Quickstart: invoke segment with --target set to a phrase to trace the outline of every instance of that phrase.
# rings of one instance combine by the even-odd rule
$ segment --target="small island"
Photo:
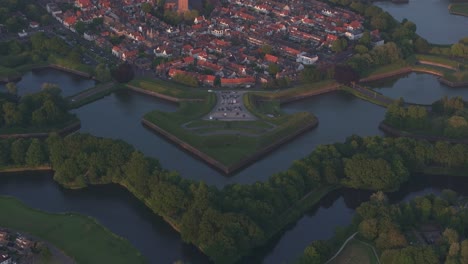
[[[259,97],[242,91],[224,90],[222,91],[214,91],[206,94],[204,99],[200,100],[184,101],[180,103],[180,109],[174,113],[155,111],[145,115],[141,123],[164,136],[186,150],[190,152],[217,169],[227,174],[234,172],[255,161],[285,143],[318,125],[318,119],[310,113],[285,114],[280,110],[279,101],[262,101]]]
[[[420,106],[414,105],[406,106],[405,102],[401,99],[396,101],[388,107],[385,119],[380,125],[381,129],[390,134],[396,136],[405,136],[433,141],[444,140],[456,143],[468,143],[467,136],[468,138],[468,115],[467,102],[463,101],[461,97],[449,98],[445,97],[429,106]]]
[[[79,129],[80,125],[79,119],[74,115],[68,112],[68,103],[61,95],[61,90],[56,85],[47,83],[43,84],[40,92],[34,94],[30,94],[20,97],[16,95],[16,87],[14,83],[7,83],[8,93],[0,93],[0,138],[13,138],[30,137],[43,138],[48,137],[49,132],[57,132],[60,134],[65,134]]]

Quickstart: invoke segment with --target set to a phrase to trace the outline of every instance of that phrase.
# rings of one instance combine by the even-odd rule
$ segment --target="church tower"
[[[178,9],[177,9],[179,13],[183,13],[189,10],[188,5],[188,0],[178,0]]]

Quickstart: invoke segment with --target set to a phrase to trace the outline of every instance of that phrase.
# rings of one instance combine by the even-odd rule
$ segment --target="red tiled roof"
[[[278,61],[278,57],[268,54],[265,54],[265,60],[272,63],[277,63]]]

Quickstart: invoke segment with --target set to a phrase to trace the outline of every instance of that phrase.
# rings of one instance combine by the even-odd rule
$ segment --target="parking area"
[[[213,110],[203,119],[208,120],[234,121],[247,121],[256,120],[257,118],[248,111],[245,107],[243,101],[243,94],[246,92],[240,91],[216,91],[217,99],[217,103]]]

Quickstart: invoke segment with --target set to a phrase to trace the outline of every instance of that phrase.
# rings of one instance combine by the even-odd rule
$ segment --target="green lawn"
[[[450,67],[458,68],[459,67],[459,63],[458,62],[444,56],[429,55],[417,54],[415,56],[417,60],[422,60],[437,63],[449,66]]]
[[[468,16],[468,3],[453,3],[449,5],[449,10],[450,12],[454,12],[461,15]]]
[[[92,218],[72,213],[60,214],[56,214],[48,213],[33,209],[28,207],[14,198],[8,197],[0,197],[0,227],[6,227],[38,237],[53,244],[62,250],[69,256],[73,258],[79,263],[120,263],[124,264],[129,263],[147,263],[141,255],[129,242],[109,231]]]
[[[129,84],[130,85],[146,90],[158,93],[176,98],[183,99],[204,99],[207,95],[207,90],[199,88],[193,88],[189,87],[173,82],[166,81],[158,79],[140,78],[131,81]]]
[[[355,239],[351,239],[345,247],[336,258],[331,261],[330,264],[377,264],[379,263],[370,245],[365,245],[367,244]]]
[[[214,93],[209,93],[207,99],[202,102],[182,102],[179,110],[175,113],[171,113],[156,111],[146,114],[145,119],[149,121],[216,160],[220,162],[227,167],[231,166],[279,140],[315,122],[316,118],[311,113],[298,113],[291,115],[283,115],[273,118],[262,117],[261,119],[253,121],[214,121],[201,120],[214,106],[216,102],[216,97]],[[224,132],[229,129],[229,134]]]
[[[56,56],[50,55],[48,61],[51,64],[55,64],[60,66],[74,70],[83,72],[92,75],[94,74],[94,68],[90,66],[80,63],[74,63],[67,59],[68,58],[64,58],[57,56]]]
[[[404,61],[400,61],[402,62],[399,62],[379,67],[371,70],[363,74],[363,78],[371,77],[373,75],[384,74],[393,72],[399,70],[408,66],[408,64]]]

